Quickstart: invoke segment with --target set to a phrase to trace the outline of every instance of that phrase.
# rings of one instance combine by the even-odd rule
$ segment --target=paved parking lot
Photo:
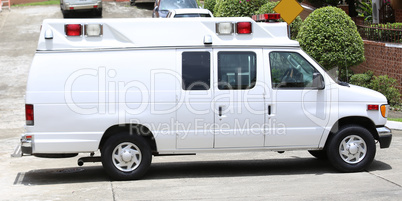
[[[195,156],[154,157],[150,170],[144,179],[137,181],[125,181],[117,182],[109,180],[100,163],[88,163],[81,167],[76,166],[78,157],[66,159],[46,159],[33,157],[11,158],[11,154],[18,143],[19,135],[23,132],[24,118],[24,96],[27,75],[35,50],[41,22],[45,18],[61,18],[62,16],[58,6],[39,6],[35,7],[13,8],[11,12],[5,10],[0,13],[0,176],[0,200],[187,200],[191,199],[204,200],[324,200],[401,200],[402,193],[402,131],[394,131],[394,139],[389,149],[377,150],[376,158],[371,167],[364,172],[344,174],[336,172],[327,161],[316,160],[305,151],[294,151],[281,154],[272,152],[228,153],[222,154],[202,154]],[[104,12],[104,17],[151,17],[151,6],[142,6],[140,9],[123,4],[107,2]]]

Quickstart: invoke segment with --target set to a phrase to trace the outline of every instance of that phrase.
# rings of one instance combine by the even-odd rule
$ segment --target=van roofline
[[[258,23],[247,17],[235,17],[233,18],[200,18],[156,19],[151,18],[105,19],[48,19],[43,21],[42,27],[37,50],[40,51],[95,49],[159,48],[180,47],[186,48],[191,47],[238,47],[246,46],[251,47],[263,46],[266,47],[299,47],[299,42],[288,39],[287,32],[287,24],[279,22],[275,23]],[[220,35],[216,33],[216,24],[223,22],[230,22],[234,24],[238,22],[250,22],[252,26],[252,34],[240,34]],[[102,29],[102,34],[95,37],[88,37],[84,34],[85,30],[81,28],[82,32],[80,36],[66,36],[65,27],[68,24],[79,24],[83,27],[89,24],[101,25]],[[211,38],[213,44],[204,44],[204,38],[207,36]],[[51,33],[51,39],[45,39],[45,32]]]

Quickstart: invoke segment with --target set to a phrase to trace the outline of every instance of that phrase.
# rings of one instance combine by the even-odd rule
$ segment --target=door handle
[[[219,106],[219,116],[221,117],[222,116],[222,112],[223,108],[222,106]]]
[[[271,115],[271,105],[268,105],[268,115]]]

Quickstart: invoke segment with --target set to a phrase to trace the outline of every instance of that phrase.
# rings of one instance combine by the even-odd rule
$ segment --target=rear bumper
[[[23,137],[22,139],[21,137],[21,151],[23,154],[32,155],[32,140],[28,139],[27,139]]]
[[[68,11],[79,10],[87,10],[96,9],[101,10],[102,8],[102,3],[100,0],[99,2],[91,4],[76,5],[67,3],[64,3],[62,6],[62,10]],[[74,9],[71,9],[72,8]]]
[[[388,148],[390,146],[392,139],[392,133],[390,129],[384,126],[385,127],[380,127],[376,128],[379,138],[378,140],[380,144],[380,148]]]

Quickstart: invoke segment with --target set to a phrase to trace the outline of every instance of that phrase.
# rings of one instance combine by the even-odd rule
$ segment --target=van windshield
[[[197,4],[195,0],[161,0],[160,6],[160,10],[171,10],[181,8],[198,8]]]

